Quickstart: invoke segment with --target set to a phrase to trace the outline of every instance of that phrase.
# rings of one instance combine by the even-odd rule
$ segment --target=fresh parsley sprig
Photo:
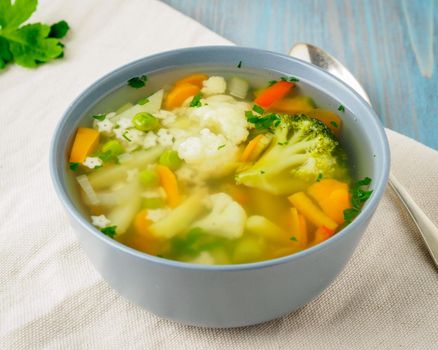
[[[351,195],[351,203],[352,207],[344,210],[344,217],[345,225],[351,223],[355,217],[359,214],[365,201],[369,199],[373,192],[373,190],[364,190],[363,187],[365,186],[369,186],[372,180],[368,177],[365,178],[356,182],[352,187],[350,191]]]
[[[0,0],[0,70],[5,68],[7,64],[14,62],[25,67],[33,68],[40,64],[50,61],[54,59],[63,57],[64,51],[64,46],[60,40],[67,34],[69,27],[66,21],[61,21],[50,26],[42,23],[37,23],[21,25],[30,18],[37,8],[38,0],[17,0],[13,3],[9,0]]]

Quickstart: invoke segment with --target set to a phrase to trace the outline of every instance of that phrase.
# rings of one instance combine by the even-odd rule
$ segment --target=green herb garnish
[[[147,75],[143,75],[141,76],[132,78],[128,80],[128,84],[129,86],[137,89],[140,88],[144,87],[147,81]]]
[[[105,119],[107,114],[106,113],[102,113],[102,114],[93,115],[92,118],[97,120],[102,121]]]
[[[113,237],[117,234],[116,233],[117,226],[107,226],[109,227],[102,228],[101,231],[103,233],[111,238],[115,238]]]
[[[79,162],[71,162],[69,163],[69,167],[72,171],[76,171],[78,168],[80,164]]]
[[[126,130],[122,135],[122,137],[128,141],[129,142],[133,141],[127,136],[128,130]]]
[[[223,144],[219,146],[218,146],[217,150],[219,150],[225,147],[227,145]]]
[[[319,173],[316,179],[316,182],[320,182],[323,177],[323,174],[321,173]]]
[[[65,21],[61,21],[51,26],[45,24],[37,23],[21,25],[27,21],[36,10],[38,1],[36,0],[17,0],[13,2],[9,0],[0,0],[0,69],[2,69],[9,63],[14,62],[22,66],[27,67],[34,68],[41,64],[63,56],[64,45],[59,40],[67,34],[69,27]]]
[[[142,105],[143,105],[149,102],[149,99],[145,97],[146,98],[143,98],[139,100],[138,100],[137,104]]]
[[[299,240],[295,237],[297,236],[294,236],[290,237],[291,242],[292,241],[296,241],[295,242]]]
[[[268,82],[268,86],[271,86],[275,84],[276,82],[277,84],[277,80],[271,80]]]
[[[264,113],[264,109],[258,105],[255,104],[252,109],[255,112],[261,115]]]
[[[261,169],[260,174],[264,175],[262,174],[265,174],[265,172],[266,171],[262,170]]]
[[[338,126],[337,122],[335,121],[331,121],[330,123],[333,127],[337,128]]]
[[[238,61],[240,62],[238,63],[237,68],[241,68],[242,66],[242,61]]]
[[[244,112],[248,122],[253,123],[256,129],[269,129],[273,126],[278,126],[281,121],[280,117],[276,114],[272,113],[264,116],[259,116],[255,115],[250,111]]]
[[[202,106],[201,101],[202,95],[203,94],[199,93],[195,95],[189,105],[189,107],[193,107],[195,108],[200,107]]]
[[[113,158],[114,155],[112,151],[110,150],[106,150],[108,151],[99,152],[95,155],[99,158],[104,162],[106,162]]]
[[[283,146],[288,144],[288,142],[286,141],[284,142],[278,142],[278,145]]]
[[[351,223],[354,218],[360,213],[362,207],[366,200],[368,200],[372,194],[373,190],[363,190],[362,187],[367,186],[373,181],[368,177],[365,178],[356,182],[351,188],[350,192],[352,196],[351,201],[352,208],[344,210],[344,217],[345,225]]]
[[[299,79],[295,77],[291,76],[293,77],[281,77],[280,79],[281,81],[294,82],[299,82]]]
[[[345,107],[342,105],[341,104],[338,108],[338,111],[345,112]]]

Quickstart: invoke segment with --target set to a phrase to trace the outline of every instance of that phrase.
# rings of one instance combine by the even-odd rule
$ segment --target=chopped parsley
[[[341,104],[338,108],[338,111],[345,112],[345,107],[342,105]]]
[[[137,104],[142,105],[143,105],[149,102],[149,100],[146,96],[145,98],[143,98],[139,100],[138,100]]]
[[[97,114],[92,116],[92,118],[97,120],[99,121],[103,121],[106,117],[107,114],[105,113],[100,113],[102,114]]]
[[[253,124],[254,124],[255,128],[260,130],[261,129],[269,129],[273,126],[277,126],[279,125],[281,121],[279,115],[272,113],[269,114],[264,116],[260,116],[254,115],[251,111],[247,111],[245,114],[247,121]]]
[[[330,123],[333,127],[337,128],[338,127],[338,123],[335,121],[331,121]]]
[[[299,82],[299,79],[295,77],[291,76],[293,77],[281,77],[280,80],[282,81],[295,82]]]
[[[101,232],[108,236],[112,238],[116,235],[116,232],[117,226],[108,226],[106,227],[101,229]]]
[[[189,105],[189,107],[197,108],[202,106],[201,101],[202,95],[203,94],[199,93],[195,95]]]
[[[225,147],[227,145],[223,144],[219,146],[218,146],[217,150],[219,150]]]
[[[268,82],[268,86],[271,86],[275,84],[276,82],[277,84],[277,80],[271,80]]]
[[[240,62],[238,63],[237,68],[241,68],[242,66],[242,61],[238,61]]]
[[[320,182],[323,177],[323,174],[321,173],[319,173],[316,179],[316,182]]]
[[[69,163],[69,167],[72,171],[76,171],[78,168],[80,164],[79,162],[71,162]]]
[[[295,237],[297,236],[293,236],[289,238],[291,239],[289,240],[297,242],[299,240]]]
[[[262,174],[265,174],[265,172],[266,171],[262,170],[261,169],[260,174],[264,175]]]
[[[278,142],[278,145],[283,146],[288,144],[288,141],[284,141],[286,142]]]
[[[147,75],[141,75],[143,76],[136,77],[129,79],[127,83],[128,83],[129,86],[136,89],[144,87],[147,81]]]
[[[371,190],[365,190],[361,187],[368,186],[372,181],[369,177],[365,177],[365,178],[356,182],[352,187],[350,191],[351,195],[352,195],[351,199],[351,203],[352,207],[344,210],[344,216],[345,224],[351,223],[354,218],[359,214],[363,205],[365,201],[369,199],[373,191]]]
[[[69,29],[67,22],[63,21],[58,22],[50,26],[46,24],[38,23],[32,23],[23,25],[31,15],[36,11],[38,0],[22,0],[18,1],[4,0],[0,0],[0,70],[5,68],[7,64],[14,62],[25,67],[34,68],[43,63],[59,58],[63,57],[64,46],[60,40],[66,35]]]
[[[128,141],[129,142],[133,141],[127,136],[128,130],[126,130],[122,135],[122,137]]]
[[[258,105],[255,104],[252,109],[255,112],[261,115],[264,113],[264,109]]]
[[[110,150],[103,152],[99,152],[95,155],[103,161],[106,162],[110,160],[114,155],[112,151]]]

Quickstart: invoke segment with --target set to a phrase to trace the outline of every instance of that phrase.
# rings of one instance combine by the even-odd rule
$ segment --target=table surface
[[[438,5],[435,0],[326,0],[233,0],[163,0],[163,1],[238,45],[254,47],[287,53],[295,42],[306,42],[315,44],[333,54],[351,70],[367,91],[376,110],[385,126],[409,136],[433,148],[438,150],[438,69],[436,56],[438,56]]]

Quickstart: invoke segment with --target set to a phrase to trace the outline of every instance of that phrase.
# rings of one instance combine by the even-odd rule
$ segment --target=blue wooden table
[[[363,85],[370,97],[374,106],[385,126],[416,139],[433,148],[438,150],[438,58],[438,1],[430,0],[245,0],[162,0],[170,5],[238,45],[261,48],[286,53],[295,42],[309,42],[321,47],[334,55],[347,66]]]

